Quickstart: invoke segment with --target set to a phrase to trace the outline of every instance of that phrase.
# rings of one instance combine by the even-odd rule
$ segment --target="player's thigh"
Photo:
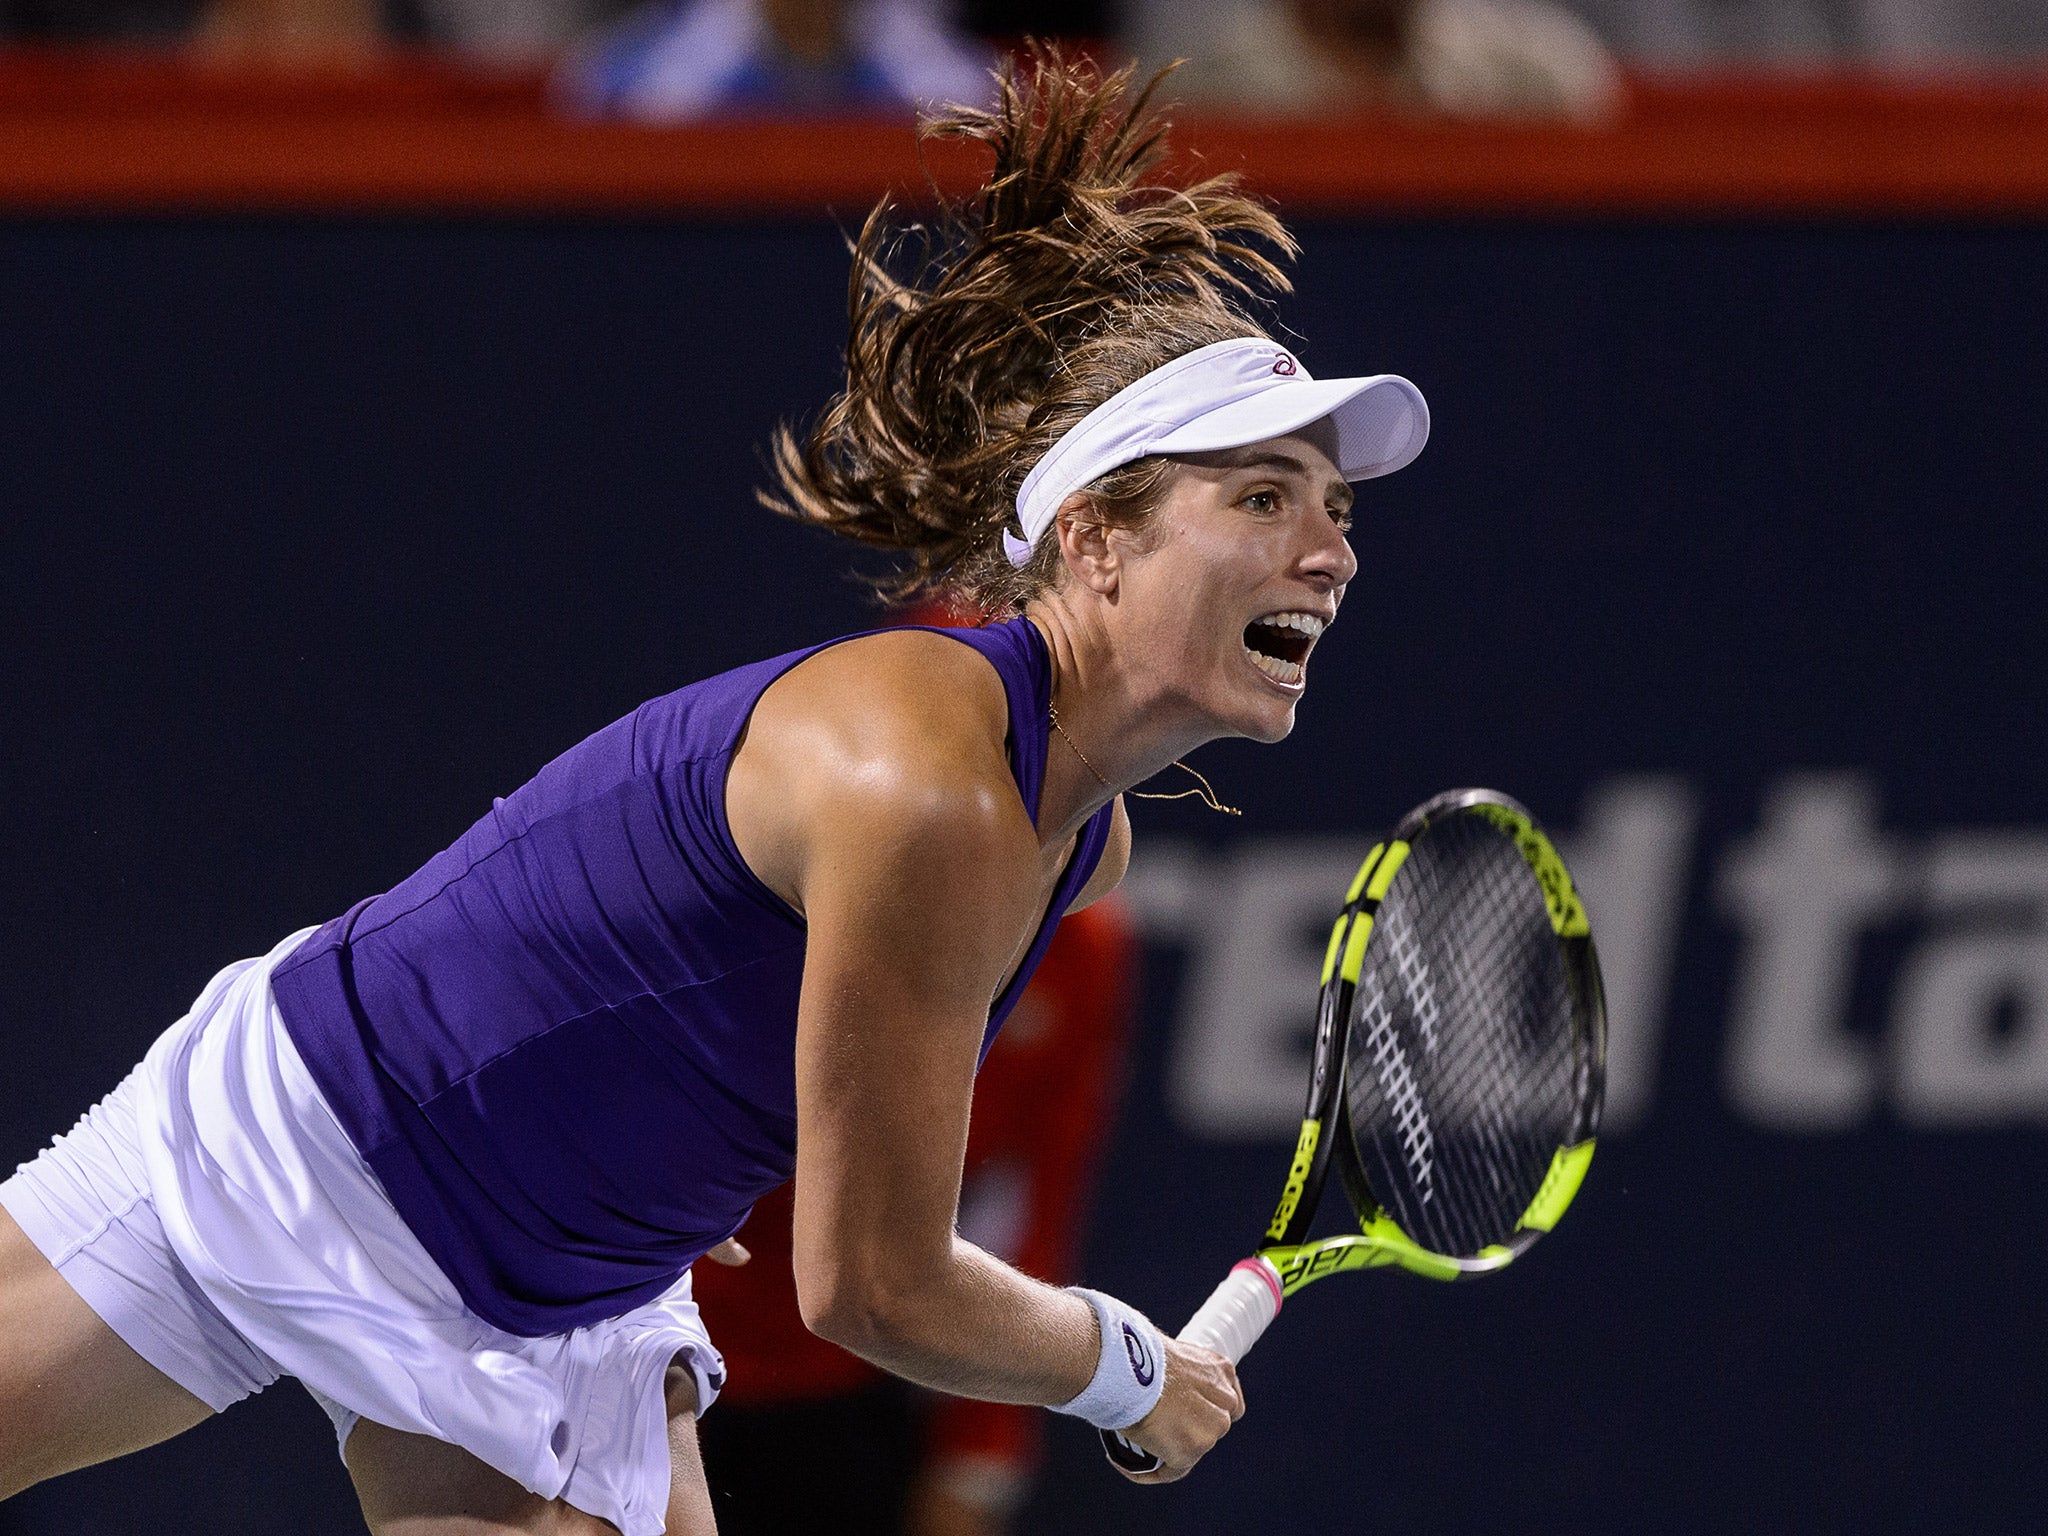
[[[532,1493],[462,1449],[442,1441],[361,1420],[349,1435],[344,1455],[372,1536],[618,1536],[609,1523]]]
[[[5,1208],[0,1206],[0,1498],[6,1498],[37,1481],[148,1447],[210,1418],[209,1406],[146,1362],[93,1312],[28,1238]]]
[[[360,1420],[348,1438],[345,1455],[372,1536],[617,1536],[616,1526],[561,1501],[541,1498],[458,1447],[435,1439]],[[666,1522],[667,1536],[715,1536],[715,1526],[696,1443],[694,1382],[686,1370],[672,1366],[666,1377],[672,1483]]]
[[[667,1373],[666,1386],[671,1462],[671,1483],[665,1536],[715,1536],[715,1521],[698,1440],[695,1379],[687,1368],[672,1363]]]

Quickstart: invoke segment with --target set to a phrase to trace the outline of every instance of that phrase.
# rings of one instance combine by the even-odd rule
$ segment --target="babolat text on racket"
[[[1455,1280],[1499,1271],[1554,1227],[1577,1193],[1592,1157],[1604,1087],[1605,1013],[1599,967],[1584,908],[1560,857],[1524,806],[1493,790],[1465,789],[1438,795],[1412,812],[1364,859],[1332,932],[1323,966],[1306,1113],[1279,1204],[1255,1254],[1236,1265],[1178,1336],[1240,1361],[1276,1316],[1285,1297],[1330,1274],[1392,1265],[1434,1279]],[[1310,1240],[1307,1233],[1333,1160],[1359,1224],[1356,1232]],[[1103,1442],[1112,1460],[1133,1473],[1154,1470],[1158,1461],[1107,1430]]]

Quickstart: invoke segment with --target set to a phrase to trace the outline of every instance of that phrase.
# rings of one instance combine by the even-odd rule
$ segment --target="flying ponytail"
[[[922,124],[922,134],[986,144],[995,161],[983,186],[966,198],[943,204],[931,229],[897,230],[886,198],[870,215],[853,247],[845,385],[801,439],[784,426],[773,441],[776,490],[760,496],[769,509],[902,557],[895,572],[871,580],[886,598],[953,593],[993,612],[1019,605],[1057,575],[1057,540],[1044,540],[1023,570],[1012,569],[1000,546],[1022,478],[1063,433],[1114,393],[1179,355],[1219,340],[1264,335],[1243,304],[1290,288],[1280,264],[1297,249],[1278,219],[1224,174],[1178,189],[1151,178],[1163,156],[1167,121],[1150,106],[1165,70],[1132,97],[1130,68],[1105,77],[1037,47],[1026,65],[1006,67],[993,111],[958,109]],[[1091,486],[1100,520],[1125,527],[1141,522],[1162,477],[1159,459],[1124,466]]]

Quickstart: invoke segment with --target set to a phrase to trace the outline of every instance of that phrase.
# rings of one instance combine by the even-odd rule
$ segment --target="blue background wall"
[[[1634,1097],[1566,1226],[1512,1272],[1471,1288],[1370,1276],[1305,1292],[1245,1367],[1252,1415],[1192,1480],[1168,1491],[1124,1488],[1064,1420],[1027,1529],[1195,1532],[1369,1501],[1338,1526],[1635,1530],[2037,1530],[2043,1495],[2040,1237],[2048,1222],[2047,466],[2048,230],[1973,226],[1326,222],[1305,227],[1300,296],[1281,310],[1312,369],[1407,372],[1428,391],[1438,425],[1425,458],[1362,496],[1361,571],[1287,745],[1210,747],[1199,760],[1246,818],[1143,805],[1134,899],[1153,939],[1133,1091],[1091,1238],[1088,1278],[1177,1323],[1262,1225],[1290,1136],[1190,1045],[1231,988],[1229,937],[1187,915],[1243,890],[1233,873],[1335,859],[1435,788],[1493,782],[1591,846],[1614,794],[1662,808],[1608,882],[1637,1016],[1616,1021]],[[659,690],[866,622],[845,552],[752,508],[768,430],[832,388],[845,260],[834,226],[818,223],[19,221],[0,225],[0,792],[12,812],[0,928],[0,1167],[26,1157],[111,1085],[219,966],[397,880],[563,746]],[[323,1418],[284,1385],[173,1444],[0,1505],[0,1533],[355,1530]]]

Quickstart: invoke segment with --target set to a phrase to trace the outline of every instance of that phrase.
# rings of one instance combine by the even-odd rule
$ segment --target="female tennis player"
[[[559,757],[398,887],[219,975],[121,1085],[0,1190],[0,1493],[173,1436],[287,1373],[327,1407],[375,1533],[712,1532],[693,1423],[722,1385],[722,1363],[691,1302],[690,1263],[742,1257],[730,1241],[756,1196],[795,1176],[794,1261],[805,1322],[889,1371],[957,1395],[1050,1407],[1126,1433],[1181,1477],[1243,1412],[1234,1370],[1218,1355],[1173,1341],[1117,1298],[1040,1284],[959,1239],[953,1225],[975,1068],[1064,914],[1119,880],[1130,842],[1119,794],[1214,737],[1285,738],[1314,646],[1356,568],[1345,538],[1353,482],[1398,468],[1422,448],[1428,415],[1414,387],[1390,376],[1318,382],[1246,315],[1244,296],[1284,288],[1285,230],[1226,181],[1148,188],[1160,130],[1144,99],[1049,59],[1006,83],[999,108],[935,124],[994,150],[991,178],[907,277],[878,208],[857,245],[846,386],[807,435],[777,442],[778,509],[903,557],[896,590],[956,590],[1017,617],[978,630],[874,632],[740,668],[652,701]]]

